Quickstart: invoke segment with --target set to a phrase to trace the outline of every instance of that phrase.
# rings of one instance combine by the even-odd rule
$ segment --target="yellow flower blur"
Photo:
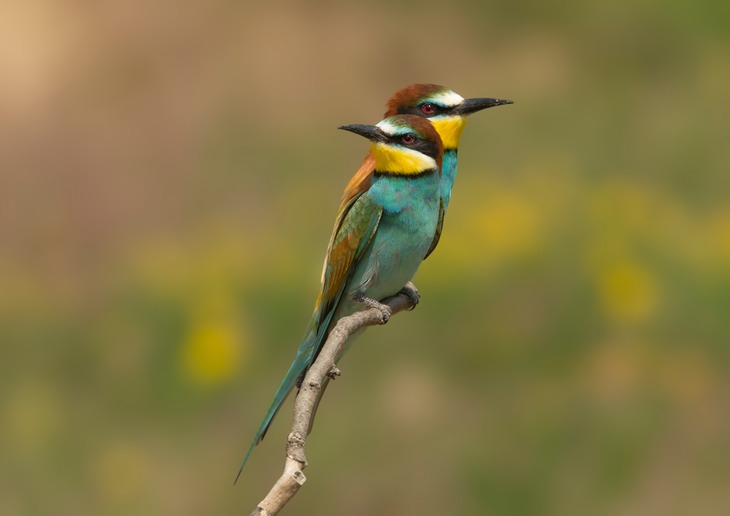
[[[187,377],[200,385],[212,385],[220,383],[231,377],[238,366],[240,359],[238,344],[238,333],[233,324],[224,320],[203,320],[193,327],[186,341],[182,351],[182,368]]]

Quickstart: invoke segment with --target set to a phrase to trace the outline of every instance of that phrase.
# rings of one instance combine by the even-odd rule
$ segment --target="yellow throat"
[[[374,143],[371,147],[371,151],[375,158],[375,170],[379,172],[402,175],[416,175],[432,169],[437,169],[438,165],[434,159],[426,155],[414,150],[406,148],[398,147],[382,143]]]
[[[466,117],[458,116],[448,116],[446,117],[442,117],[434,118],[430,120],[442,139],[444,150],[458,149],[460,138],[466,124]]]

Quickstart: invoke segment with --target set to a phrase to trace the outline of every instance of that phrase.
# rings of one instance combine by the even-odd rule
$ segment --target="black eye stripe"
[[[428,118],[446,113],[452,110],[453,108],[441,106],[432,102],[422,102],[418,104],[411,106],[398,106],[398,114],[414,114],[419,116]],[[425,104],[430,104],[433,110],[431,113],[425,114],[422,108]]]
[[[403,138],[409,135],[414,137],[413,141],[407,145],[407,148],[415,150],[424,154],[436,160],[438,153],[438,146],[435,142],[425,139],[414,133],[406,133],[408,134],[403,134],[391,136],[390,138],[393,143],[400,145],[404,145]]]

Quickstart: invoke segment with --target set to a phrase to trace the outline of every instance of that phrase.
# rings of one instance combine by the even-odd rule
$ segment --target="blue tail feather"
[[[307,329],[306,336],[298,347],[296,356],[280,385],[268,410],[239,468],[234,484],[236,483],[254,448],[264,437],[270,425],[281,406],[301,375],[310,367],[315,360],[325,340],[335,310],[333,308],[320,319],[319,308],[315,311]],[[340,290],[336,299],[342,294]]]
[[[265,416],[239,468],[234,484],[236,483],[255,446],[262,441],[271,423],[288,395],[295,385],[298,379],[311,364],[312,356],[312,348],[317,346],[321,336],[315,331],[309,331],[307,335],[298,348],[296,356],[277,390],[273,400],[267,411]]]

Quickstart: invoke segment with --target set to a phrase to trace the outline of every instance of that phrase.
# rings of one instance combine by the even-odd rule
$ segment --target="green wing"
[[[317,302],[316,309],[319,313],[319,320],[320,326],[327,326],[345,287],[354,270],[355,266],[371,242],[377,230],[383,211],[382,206],[374,202],[367,193],[363,192],[344,205],[341,213],[338,217],[328,248],[323,270],[321,291]]]

